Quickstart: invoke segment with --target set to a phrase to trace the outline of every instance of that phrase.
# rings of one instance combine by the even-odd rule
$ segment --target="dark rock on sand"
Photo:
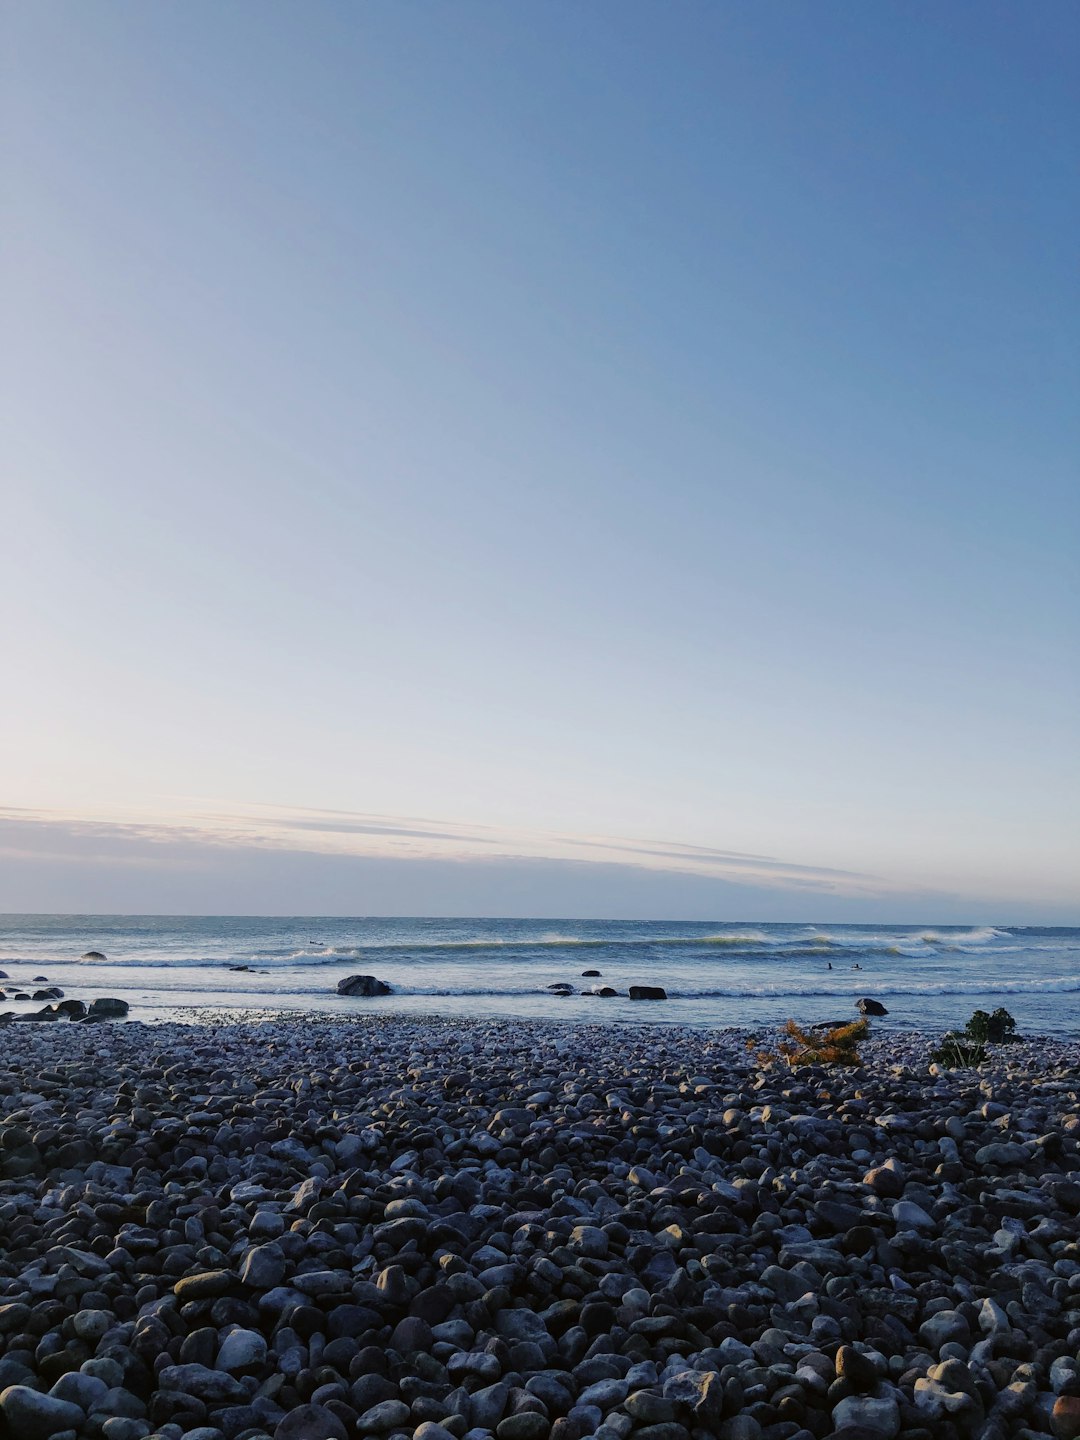
[[[389,984],[370,975],[355,975],[346,977],[337,983],[337,994],[344,996],[352,996],[368,998],[388,995],[392,992]]]
[[[889,1013],[886,1007],[879,1002],[868,997],[862,997],[856,1003],[856,1008],[865,1016],[884,1016]]]
[[[666,991],[663,987],[651,986],[630,986],[628,991],[630,1000],[664,1000],[668,999]]]
[[[130,1009],[128,1002],[118,998],[110,997],[102,997],[93,1001],[89,1008],[89,1016],[95,1018],[119,1018],[127,1015]]]

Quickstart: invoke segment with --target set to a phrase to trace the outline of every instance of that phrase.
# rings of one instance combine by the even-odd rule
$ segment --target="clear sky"
[[[1077,139],[1080,12],[1071,0],[998,3],[573,3],[15,0],[5,27],[6,315],[0,710],[0,908],[603,913],[604,909],[709,918],[1080,919],[1080,554]]]

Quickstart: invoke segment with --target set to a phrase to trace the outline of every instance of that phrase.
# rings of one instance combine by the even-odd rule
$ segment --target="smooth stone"
[[[158,1374],[159,1387],[191,1395],[210,1404],[241,1404],[248,1398],[246,1392],[233,1376],[197,1363],[165,1366]]]
[[[286,1274],[286,1261],[280,1246],[271,1242],[253,1248],[247,1252],[240,1266],[239,1277],[244,1284],[256,1289],[271,1290],[282,1284]]]
[[[229,1272],[221,1270],[210,1270],[183,1277],[174,1284],[174,1292],[181,1303],[189,1301],[215,1297],[227,1291],[233,1283],[234,1278]]]
[[[550,1422],[545,1416],[535,1412],[524,1411],[505,1417],[496,1427],[497,1440],[547,1440],[550,1430]]]
[[[373,1406],[360,1416],[357,1422],[358,1433],[385,1434],[406,1424],[410,1415],[410,1407],[401,1400],[388,1399]]]
[[[106,1398],[110,1388],[103,1379],[80,1371],[70,1371],[59,1377],[49,1390],[49,1394],[56,1398],[77,1405],[87,1413],[99,1408]]]
[[[1062,1395],[1055,1401],[1050,1419],[1051,1428],[1056,1440],[1077,1440],[1080,1435],[1080,1395]]]
[[[273,1431],[273,1440],[349,1440],[349,1432],[342,1421],[331,1411],[321,1404],[311,1403],[302,1405],[292,1410],[279,1420]]]
[[[84,1412],[78,1405],[32,1389],[24,1385],[12,1385],[0,1393],[0,1410],[14,1440],[49,1440],[60,1432],[81,1430],[85,1422]]]
[[[241,1372],[258,1368],[266,1360],[268,1348],[265,1338],[259,1332],[241,1328],[233,1331],[226,1335],[221,1344],[216,1359],[216,1368],[228,1372]]]
[[[890,1397],[881,1399],[868,1396],[859,1395],[844,1398],[833,1408],[832,1417],[837,1431],[849,1426],[860,1426],[888,1440],[892,1440],[900,1433],[901,1423],[899,1407],[896,1400]]]

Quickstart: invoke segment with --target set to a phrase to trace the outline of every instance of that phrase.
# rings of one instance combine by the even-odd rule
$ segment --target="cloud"
[[[1043,908],[999,904],[988,916],[986,901],[889,884],[872,876],[706,847],[595,836],[543,835],[425,820],[251,807],[189,815],[92,817],[0,808],[0,910],[8,912],[207,914],[523,916],[558,919],[588,918],[829,921],[1054,923]]]
[[[265,806],[224,812],[212,810],[192,815],[148,818],[82,817],[44,811],[0,809],[8,849],[43,856],[57,854],[74,840],[94,840],[94,863],[104,855],[119,856],[118,846],[142,846],[151,857],[156,848],[181,845],[289,850],[293,852],[375,858],[401,856],[461,862],[483,858],[562,861],[588,865],[607,863],[629,869],[744,879],[751,878],[764,886],[789,884],[798,880],[817,882],[824,892],[888,888],[874,877],[851,871],[810,866],[773,857],[666,842],[649,842],[613,837],[503,830],[435,821],[319,811],[275,810]]]

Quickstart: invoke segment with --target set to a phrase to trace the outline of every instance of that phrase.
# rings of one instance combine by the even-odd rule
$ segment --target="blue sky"
[[[379,909],[362,867],[399,865],[416,912],[448,909],[431,867],[451,865],[467,910],[505,891],[474,837],[497,831],[500,866],[529,868],[522,904],[557,916],[602,882],[601,864],[666,914],[765,919],[799,910],[808,872],[821,872],[803,913],[921,918],[1080,918],[1078,606],[1076,78],[1080,25],[1072,5],[507,4],[23,3],[10,12],[4,106],[10,202],[6,354],[3,750],[5,909],[150,909],[201,848],[206,870],[257,851],[242,903],[189,883],[185,909]],[[719,863],[703,877],[679,846],[767,859],[750,894]],[[383,830],[320,829],[326,810],[385,819]],[[314,817],[304,833],[277,824],[285,811]]]

